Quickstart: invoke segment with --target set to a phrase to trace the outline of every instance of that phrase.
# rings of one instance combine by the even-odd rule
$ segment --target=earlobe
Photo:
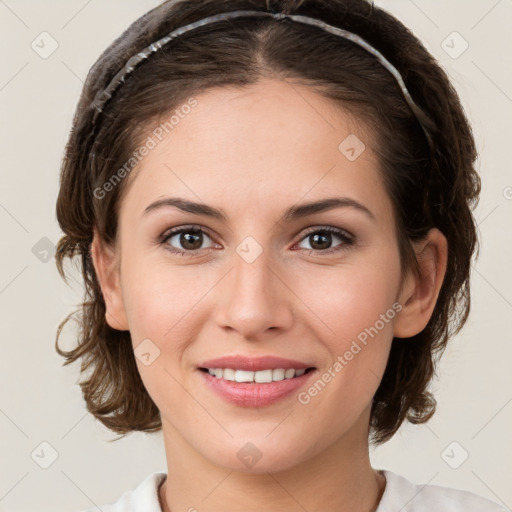
[[[95,229],[93,240],[90,247],[90,253],[106,306],[106,312],[105,317],[109,326],[114,329],[123,331],[128,330],[128,324],[122,294],[120,283],[119,269],[116,256],[114,250],[103,242]]]
[[[436,228],[431,228],[426,238],[415,244],[414,248],[420,269],[420,275],[416,276],[411,270],[404,283],[399,299],[402,309],[396,318],[394,329],[394,336],[398,338],[412,337],[422,331],[428,323],[432,315],[446,272],[448,250],[446,237]]]

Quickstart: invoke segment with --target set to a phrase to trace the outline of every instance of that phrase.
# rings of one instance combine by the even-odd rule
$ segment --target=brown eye
[[[202,249],[211,247],[212,246],[202,247],[206,237],[211,240],[211,238],[201,229],[190,227],[186,228],[181,228],[172,230],[165,235],[161,241],[162,244],[166,244],[171,252],[176,253],[183,254],[187,252],[191,252],[193,253]]]
[[[308,240],[311,248],[304,248],[311,252],[326,253],[330,253],[342,250],[348,246],[352,245],[354,242],[354,237],[350,235],[346,232],[337,228],[329,227],[317,228],[308,232],[302,240]],[[341,243],[333,247],[331,247],[335,239],[341,240]]]

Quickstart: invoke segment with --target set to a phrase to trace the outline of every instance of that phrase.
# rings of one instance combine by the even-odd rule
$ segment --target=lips
[[[252,382],[238,382],[225,379],[210,375],[210,373],[198,370],[199,377],[209,390],[214,393],[226,402],[238,407],[249,408],[259,408],[266,407],[285,399],[290,399],[310,382],[317,375],[317,370],[300,370],[306,372],[301,375],[281,380],[262,383]]]
[[[237,355],[234,355],[205,361],[198,366],[199,369],[229,368],[239,370],[253,371],[253,372],[271,369],[276,369],[281,368],[285,370],[288,369],[305,370],[309,368],[314,368],[313,364],[291,359],[283,358],[275,356],[269,356],[254,357]]]

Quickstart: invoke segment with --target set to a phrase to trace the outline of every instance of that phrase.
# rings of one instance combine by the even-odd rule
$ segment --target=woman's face
[[[360,128],[332,103],[305,87],[268,79],[250,87],[214,89],[195,97],[197,103],[143,159],[120,207],[117,251],[120,258],[119,299],[109,305],[109,321],[118,328],[129,329],[142,382],[161,412],[165,439],[175,447],[188,450],[222,467],[253,472],[286,469],[326,452],[355,451],[366,445],[371,402],[385,369],[400,306],[400,263],[391,203],[380,178],[370,144]],[[221,381],[201,369],[207,361],[230,356],[250,359],[246,367],[241,360],[219,363],[222,367],[249,371],[252,359],[267,356],[290,360],[291,369],[315,368],[296,378],[267,383],[235,383],[229,371]],[[208,206],[208,211],[223,212],[221,216],[187,212],[171,205],[150,206],[171,198]],[[288,365],[263,360],[258,379],[280,378],[281,372],[266,372]],[[335,198],[340,204],[331,208],[304,208],[305,204],[321,202]],[[184,228],[182,233],[163,238],[172,228]],[[238,372],[238,379],[251,378],[251,373]]]

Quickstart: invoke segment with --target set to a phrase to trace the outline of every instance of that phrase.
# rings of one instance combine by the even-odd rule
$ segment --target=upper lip
[[[254,357],[238,355],[232,355],[206,361],[199,365],[199,368],[224,368],[239,369],[249,371],[259,371],[269,369],[275,369],[280,368],[285,369],[303,369],[312,368],[313,365],[299,361],[270,355],[258,357]]]

